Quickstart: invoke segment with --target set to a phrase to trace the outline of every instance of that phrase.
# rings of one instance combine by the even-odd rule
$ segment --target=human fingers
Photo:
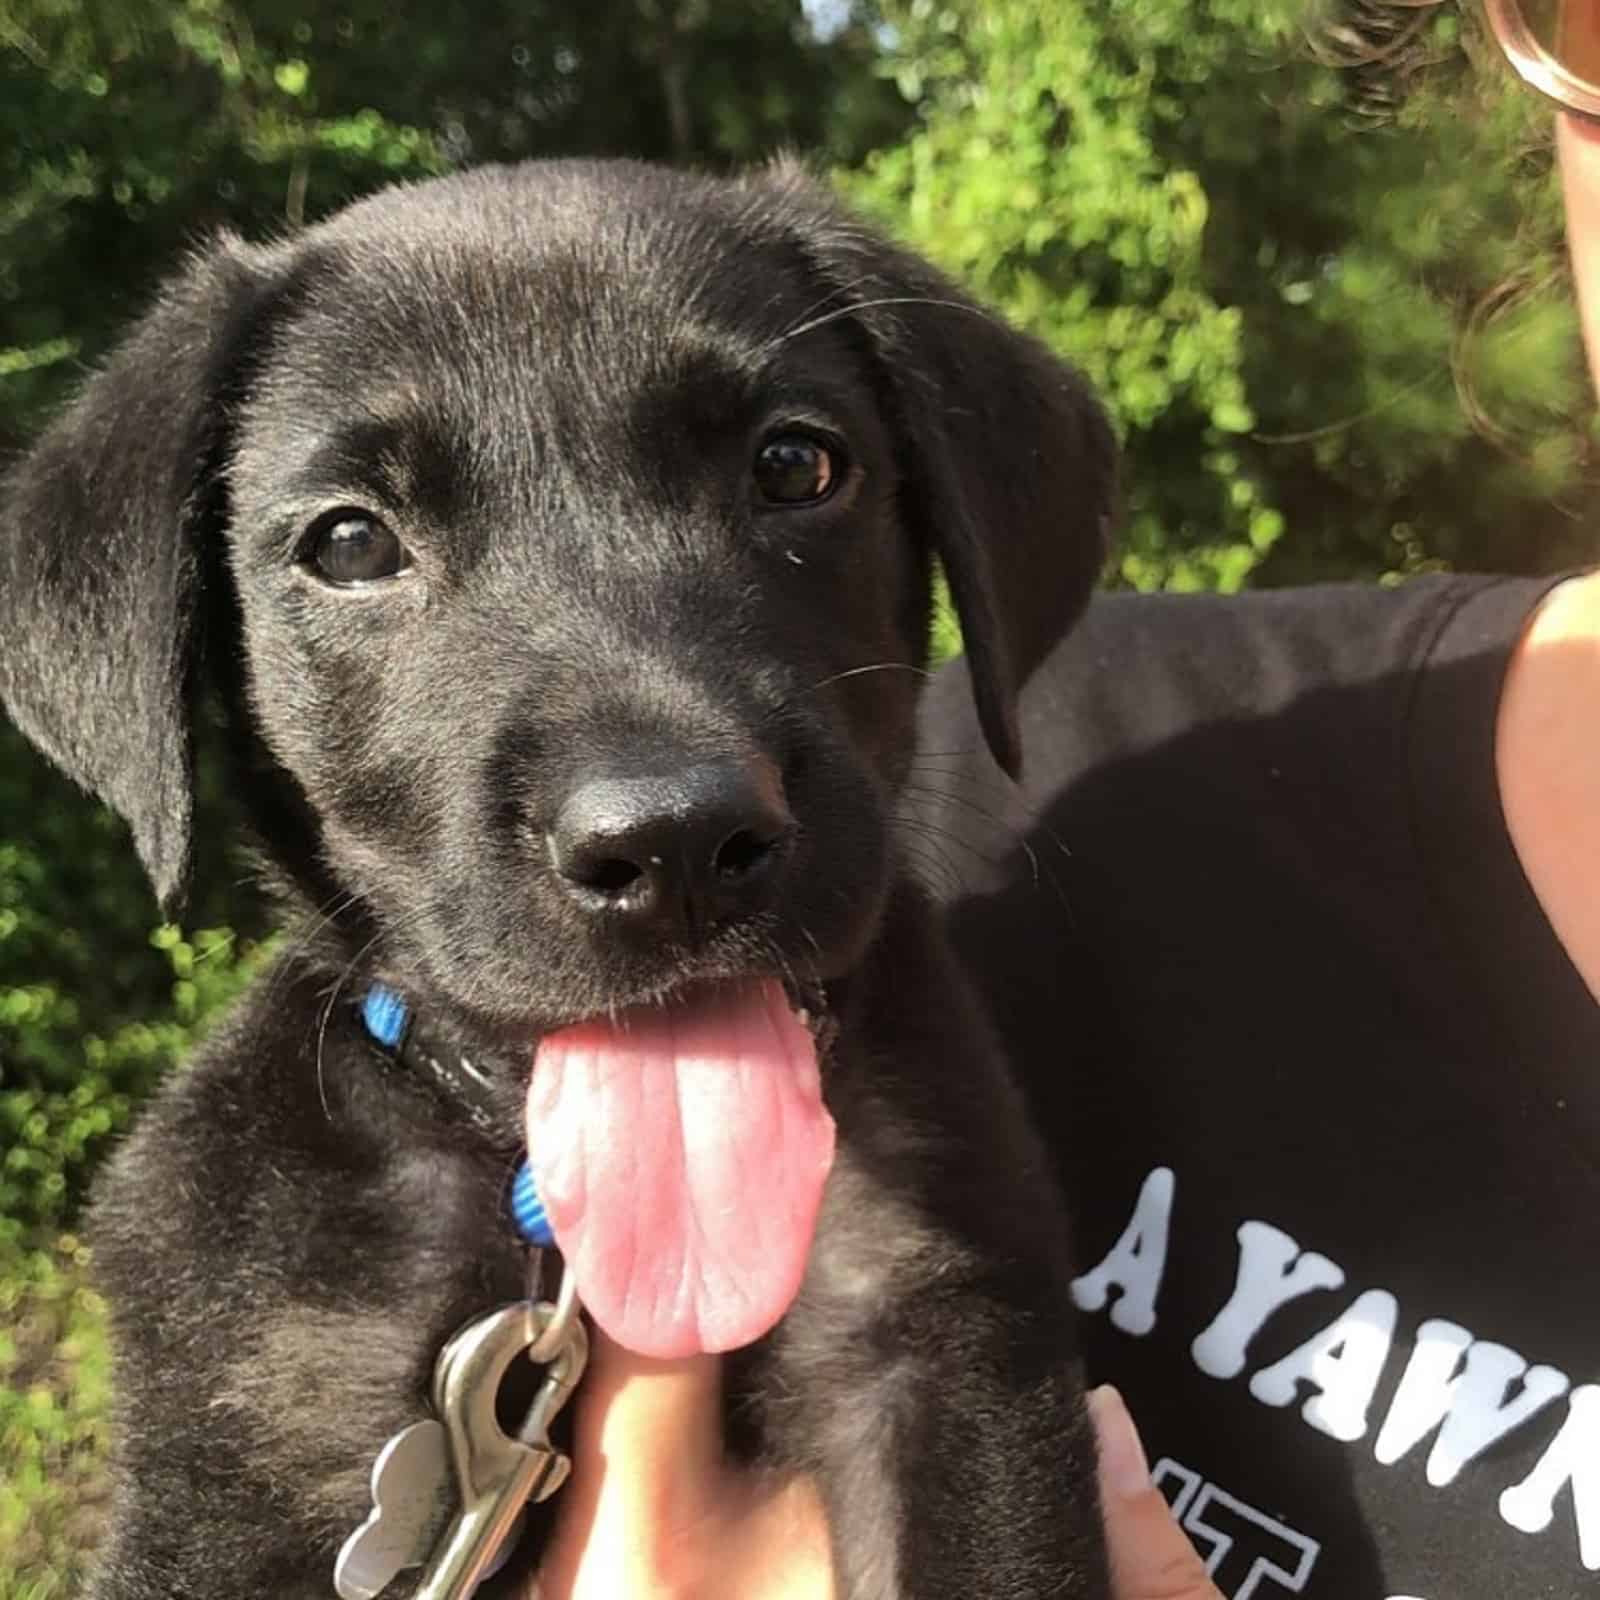
[[[671,1593],[683,1559],[686,1532],[704,1524],[722,1472],[720,1432],[720,1360],[710,1355],[662,1362],[622,1349],[597,1328],[591,1331],[591,1360],[574,1404],[573,1471],[561,1494],[556,1530],[541,1573],[538,1600],[615,1600]]]
[[[1099,1484],[1111,1568],[1113,1600],[1223,1600],[1190,1542],[1171,1515],[1170,1508],[1151,1478],[1143,1447],[1120,1394],[1108,1385],[1090,1392],[1089,1411],[1096,1430],[1099,1454]]]
[[[638,1356],[617,1345],[596,1329],[589,1372],[575,1402],[573,1472],[559,1503],[557,1524],[533,1600],[832,1600],[831,1560],[825,1517],[815,1487],[803,1479],[774,1480],[737,1471],[723,1459],[721,1361],[707,1355],[669,1363]]]

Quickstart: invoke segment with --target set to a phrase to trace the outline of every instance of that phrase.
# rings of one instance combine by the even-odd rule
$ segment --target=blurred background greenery
[[[1113,410],[1127,451],[1128,517],[1108,581],[1141,587],[1221,588],[1455,568],[1540,572],[1596,556],[1594,422],[1561,247],[1548,114],[1502,72],[1474,8],[1411,0],[478,0],[441,0],[418,11],[370,0],[0,0],[0,453],[18,450],[189,243],[224,223],[256,236],[298,228],[369,188],[481,161],[560,153],[627,154],[729,168],[783,149],[803,151],[856,203],[1085,368]],[[120,826],[57,778],[0,722],[0,1600],[38,1600],[72,1591],[94,1537],[106,1378],[103,1331],[75,1228],[87,1179],[137,1103],[258,960],[266,922],[226,841],[228,802],[209,769],[202,869],[186,927],[159,926]]]

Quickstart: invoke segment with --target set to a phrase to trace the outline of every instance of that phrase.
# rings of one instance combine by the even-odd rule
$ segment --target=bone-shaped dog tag
[[[456,1507],[456,1491],[446,1428],[434,1419],[414,1423],[390,1439],[377,1456],[371,1472],[372,1513],[342,1547],[334,1569],[335,1589],[341,1600],[373,1600],[404,1569],[423,1565],[435,1549]]]
[[[448,1342],[434,1369],[433,1402],[440,1419],[415,1423],[386,1443],[373,1467],[373,1512],[343,1546],[335,1567],[335,1587],[342,1600],[373,1600],[402,1569],[423,1566],[414,1600],[467,1600],[504,1559],[526,1504],[544,1500],[564,1482],[571,1463],[549,1443],[547,1427],[574,1389],[587,1361],[587,1337],[574,1302],[564,1308],[519,1301],[469,1323]],[[543,1361],[546,1376],[518,1438],[507,1437],[496,1416],[496,1400],[510,1364],[531,1351]],[[546,1358],[540,1343],[558,1345]]]

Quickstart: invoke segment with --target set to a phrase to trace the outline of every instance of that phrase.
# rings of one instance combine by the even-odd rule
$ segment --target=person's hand
[[[561,1494],[556,1533],[539,1578],[538,1600],[834,1600],[826,1521],[815,1488],[803,1480],[767,1481],[734,1470],[722,1456],[720,1362],[714,1356],[660,1363],[625,1352],[595,1329],[591,1367],[575,1404],[573,1476]],[[1099,1443],[1099,1479],[1113,1579],[1113,1600],[1222,1600],[1153,1482],[1136,1432],[1117,1391],[1104,1387],[1091,1393],[1089,1404]]]
[[[573,1472],[560,1494],[556,1532],[539,1577],[537,1600],[784,1600],[832,1600],[833,1588],[825,1517],[815,1488],[803,1480],[768,1481],[734,1469],[723,1457],[720,1359],[708,1356],[664,1363],[633,1355],[593,1328],[591,1364],[574,1403]]]
[[[1119,1393],[1108,1386],[1090,1392],[1089,1407],[1099,1444],[1099,1481],[1111,1568],[1113,1600],[1222,1600],[1193,1547],[1172,1516],[1166,1501],[1153,1483],[1141,1442]]]

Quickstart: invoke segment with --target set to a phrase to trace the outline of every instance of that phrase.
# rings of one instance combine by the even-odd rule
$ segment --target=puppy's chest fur
[[[312,918],[316,949],[294,943],[152,1106],[101,1186],[93,1229],[117,1341],[116,1496],[97,1600],[326,1596],[336,1549],[365,1512],[368,1468],[381,1442],[424,1413],[433,1359],[456,1327],[526,1287],[503,1203],[536,1045],[629,1017],[827,1000],[835,1027],[822,1087],[839,1139],[798,1293],[768,1334],[728,1359],[728,1436],[755,1461],[816,1476],[848,1600],[1105,1594],[1060,1206],[1006,1068],[949,959],[912,867],[942,868],[941,841],[903,811],[911,786],[937,781],[939,755],[912,742],[936,566],[959,612],[980,727],[1000,766],[1018,769],[1017,687],[1078,613],[1101,558],[1114,478],[1109,428],[1075,375],[787,170],[730,182],[607,163],[486,170],[369,199],[281,245],[222,240],[200,254],[6,481],[0,504],[0,699],[53,759],[123,814],[161,898],[182,889],[193,822],[193,706],[207,692],[226,714],[231,778],[277,885]],[[353,1001],[379,979],[495,1061],[503,1139],[466,1124],[363,1035]],[[539,1519],[500,1588],[531,1570],[544,1527]]]

